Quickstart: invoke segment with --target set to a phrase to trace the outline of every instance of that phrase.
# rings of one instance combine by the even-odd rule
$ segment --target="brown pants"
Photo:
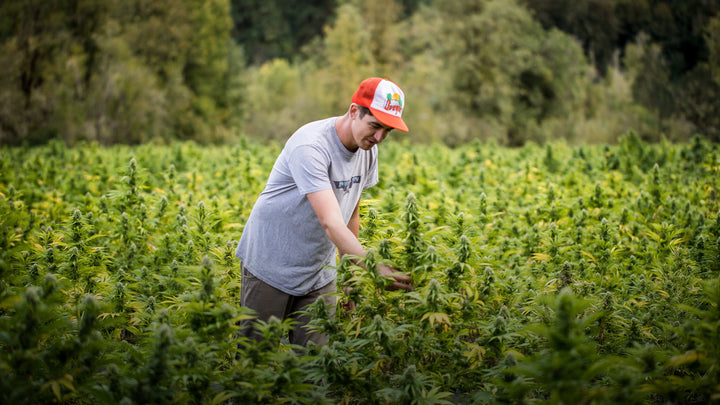
[[[285,293],[265,283],[257,278],[242,265],[241,282],[241,305],[254,310],[257,316],[256,320],[268,321],[272,315],[281,320],[288,318],[295,320],[295,326],[290,332],[288,337],[289,343],[305,346],[310,342],[319,345],[327,343],[328,339],[326,335],[320,333],[307,331],[306,326],[310,321],[310,316],[297,314],[321,297],[327,306],[329,315],[334,316],[336,309],[336,296],[332,294],[337,292],[335,280],[319,289],[302,296],[293,296]],[[243,335],[258,340],[262,338],[253,328],[254,320],[243,323],[244,330]]]

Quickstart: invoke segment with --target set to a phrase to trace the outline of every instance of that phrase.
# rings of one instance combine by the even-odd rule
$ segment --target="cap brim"
[[[403,132],[409,132],[409,130],[402,118],[381,111],[370,107],[370,109],[374,117],[383,124]]]

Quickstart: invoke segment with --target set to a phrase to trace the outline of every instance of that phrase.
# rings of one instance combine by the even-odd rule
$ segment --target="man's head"
[[[352,102],[362,107],[368,108],[374,117],[383,124],[404,132],[408,132],[408,128],[401,116],[405,106],[405,97],[403,91],[394,83],[386,79],[375,77],[366,79],[362,82],[352,98]]]

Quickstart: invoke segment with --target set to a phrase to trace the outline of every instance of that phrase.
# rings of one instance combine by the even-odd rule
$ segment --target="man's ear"
[[[350,116],[351,119],[355,119],[358,115],[359,113],[359,109],[357,104],[355,103],[351,103],[349,108]]]

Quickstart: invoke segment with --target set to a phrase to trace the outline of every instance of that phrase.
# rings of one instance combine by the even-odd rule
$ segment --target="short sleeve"
[[[331,183],[329,177],[329,167],[331,163],[330,156],[312,145],[298,145],[291,153],[288,160],[288,165],[292,176],[301,194],[306,194],[327,189],[331,189]]]

